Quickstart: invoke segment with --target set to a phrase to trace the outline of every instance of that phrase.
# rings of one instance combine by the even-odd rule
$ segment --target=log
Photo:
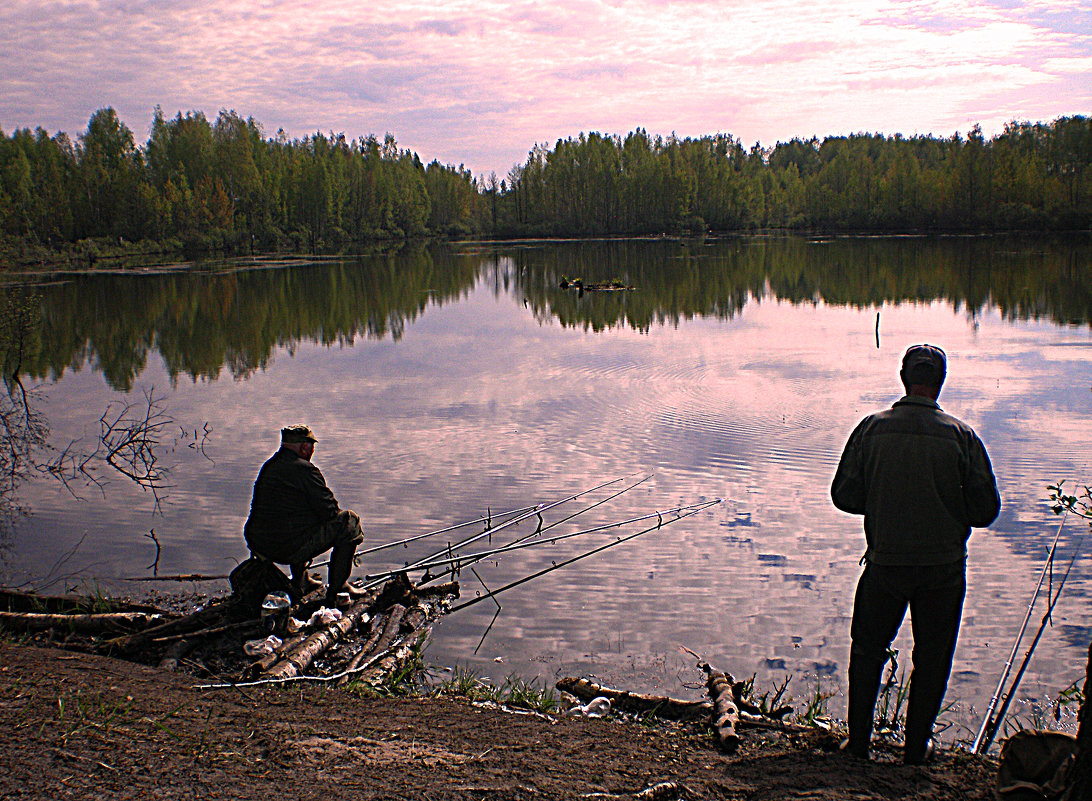
[[[192,614],[170,620],[142,631],[109,640],[104,644],[126,651],[134,650],[148,645],[153,638],[176,633],[187,632],[200,628],[205,628],[222,622],[229,614],[237,608],[231,601],[219,603],[214,603]]]
[[[0,589],[0,610],[12,612],[41,612],[75,614],[89,613],[97,600],[87,596],[51,596],[14,590]],[[109,601],[110,612],[143,612],[164,615],[163,610],[154,606],[115,599]]]
[[[416,630],[430,623],[444,613],[448,605],[448,601],[443,598],[434,598],[420,601],[405,611],[401,624],[403,631],[411,631]]]
[[[739,709],[736,704],[730,677],[719,671],[711,670],[708,675],[707,689],[713,704],[712,722],[721,748],[728,753],[734,752],[738,747],[740,739],[737,729],[740,716]]]
[[[441,584],[430,587],[415,587],[413,593],[418,599],[429,598],[442,598],[447,596],[460,597],[460,585],[458,581],[453,581]]]
[[[271,653],[262,655],[244,670],[244,679],[251,680],[261,675],[279,661],[283,655],[296,647],[306,639],[307,634],[297,634],[283,640],[280,646]]]
[[[374,686],[380,683],[397,668],[406,662],[413,651],[411,635],[418,634],[418,638],[429,631],[428,623],[435,619],[437,611],[443,609],[444,601],[438,601],[416,605],[409,610],[398,613],[399,606],[394,607],[383,628],[383,632],[374,650],[377,657],[376,663],[362,676],[358,677],[361,682]],[[367,661],[367,652],[354,656],[352,671]]]
[[[406,610],[404,606],[400,604],[395,604],[389,611],[381,634],[377,641],[371,650],[378,652],[384,651],[389,648],[395,637],[398,635],[402,620]]]
[[[376,644],[384,630],[385,626],[381,624],[383,617],[371,617],[367,634],[367,638],[362,647],[349,661],[345,670],[345,674],[335,682],[336,686],[342,686],[349,682],[351,673],[359,668],[373,651]]]
[[[383,620],[381,626],[378,618],[373,619],[368,638],[359,652],[353,656],[347,667],[348,672],[354,671],[373,653],[377,650],[376,646],[381,638],[385,638],[388,642],[394,637],[393,632],[388,638],[387,634],[392,617],[397,610],[404,608],[397,604]],[[394,632],[396,633],[399,623],[395,622]]]
[[[397,646],[386,651],[378,651],[377,655],[382,654],[375,664],[364,674],[358,678],[362,683],[373,686],[377,686],[399,666],[404,663],[412,652],[412,645],[404,638]]]
[[[124,581],[141,582],[202,582],[224,580],[228,579],[229,575],[213,575],[194,573],[188,574],[160,575],[137,577],[125,577],[120,580]]]
[[[557,689],[569,693],[586,702],[601,696],[610,699],[613,707],[624,712],[643,714],[651,714],[666,719],[684,721],[699,719],[710,715],[714,705],[707,701],[692,701],[661,696],[644,694],[610,688],[582,678],[565,677],[556,682]]]
[[[367,599],[361,599],[353,604],[341,619],[310,635],[296,648],[284,654],[282,659],[271,667],[268,672],[269,678],[284,679],[302,674],[311,664],[315,658],[357,626],[368,608]]]
[[[150,626],[161,619],[161,615],[142,612],[122,612],[74,614],[0,611],[0,626],[17,631],[37,631],[49,629],[60,629],[85,634],[100,634],[108,632],[112,633]]]
[[[257,629],[261,622],[259,618],[247,620],[173,634],[150,638],[149,642],[155,644],[175,641],[179,639],[199,639],[247,628]]]

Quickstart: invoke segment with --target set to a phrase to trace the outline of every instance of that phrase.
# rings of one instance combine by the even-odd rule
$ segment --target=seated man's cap
[[[946,376],[946,357],[944,351],[935,346],[924,344],[911,346],[903,356],[901,376],[907,385],[913,385],[917,384],[938,387],[942,385]]]
[[[287,443],[318,442],[309,426],[301,424],[295,424],[281,429],[281,439],[282,443]]]

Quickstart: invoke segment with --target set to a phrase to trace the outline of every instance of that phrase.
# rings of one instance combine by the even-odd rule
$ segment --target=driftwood
[[[402,604],[396,604],[390,609],[380,637],[377,642],[372,648],[376,651],[382,651],[387,649],[399,632],[406,609]]]
[[[15,612],[38,612],[72,614],[85,614],[90,612],[97,599],[86,596],[50,596],[8,589],[0,589],[0,611]],[[113,612],[143,612],[162,615],[162,610],[150,605],[115,600],[110,603]]]
[[[664,801],[681,797],[684,789],[681,785],[675,782],[661,782],[634,793],[619,794],[598,792],[581,794],[580,798],[587,799],[593,799],[597,801]]]
[[[150,638],[151,643],[160,644],[186,638],[195,639],[205,638],[216,635],[251,628],[257,628],[260,624],[260,619],[254,619],[241,621],[210,627]]]
[[[685,721],[708,717],[714,706],[706,701],[692,701],[660,696],[643,694],[609,688],[583,678],[564,677],[556,683],[557,689],[571,694],[584,701],[588,701],[596,697],[605,697],[611,700],[613,707],[624,712],[643,714],[652,714],[660,718]]]
[[[408,659],[412,652],[412,646],[407,637],[401,640],[397,646],[386,651],[377,651],[376,656],[372,657],[375,661],[366,672],[358,676],[358,680],[365,684],[374,686],[380,683]]]
[[[108,632],[128,631],[137,628],[144,628],[160,620],[160,616],[143,612],[122,612],[75,614],[0,611],[0,625],[11,630],[22,631],[37,631],[49,629],[67,630],[83,634],[100,634]]]
[[[306,639],[307,634],[296,634],[284,639],[279,647],[272,652],[261,656],[248,666],[244,671],[244,679],[251,680],[263,674],[281,659],[283,655],[295,648]]]
[[[388,619],[383,632],[375,648],[375,655],[369,658],[375,662],[358,679],[364,683],[374,685],[381,681],[409,659],[413,652],[413,640],[429,630],[428,623],[445,604],[440,597],[430,601],[422,601],[402,613],[397,625]],[[358,655],[359,659],[358,666],[367,664],[368,660],[366,656]],[[392,608],[392,619],[395,612]]]
[[[389,615],[384,615],[371,618],[369,629],[367,633],[368,638],[363,645],[359,653],[355,655],[349,664],[348,669],[352,670],[356,669],[373,650],[385,630],[385,621],[389,619]]]
[[[415,587],[413,593],[418,599],[442,598],[447,596],[460,597],[460,586],[458,581],[452,581],[430,587]]]
[[[310,635],[301,644],[291,651],[284,654],[282,659],[271,667],[268,672],[269,678],[286,679],[302,674],[316,657],[355,628],[368,609],[368,599],[361,599],[354,603],[341,618],[325,628]]]
[[[350,661],[347,666],[346,671],[350,673],[357,670],[372,654],[386,650],[397,635],[406,608],[397,603],[387,614],[381,627],[376,621],[368,638],[361,649]],[[346,675],[345,681],[349,680]]]
[[[150,646],[154,638],[161,638],[167,635],[190,632],[222,623],[236,607],[228,601],[221,603],[214,603],[190,615],[173,619],[133,634],[115,638],[106,642],[105,645],[125,651],[130,651]]]
[[[120,580],[136,582],[201,582],[225,580],[230,577],[227,575],[213,575],[194,573],[188,574],[158,575],[138,577],[126,577]]]
[[[709,695],[713,702],[713,711],[712,722],[715,728],[718,741],[722,749],[730,753],[737,749],[740,739],[737,729],[740,717],[739,709],[735,702],[730,676],[718,671],[708,671],[707,688]]]

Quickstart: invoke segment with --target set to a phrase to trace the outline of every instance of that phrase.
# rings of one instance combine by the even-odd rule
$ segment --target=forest
[[[1092,119],[1075,115],[1048,122],[1012,122],[988,140],[978,128],[948,137],[862,134],[803,139],[747,148],[729,133],[690,138],[655,136],[640,128],[623,136],[591,132],[535,147],[504,176],[475,176],[466,167],[424,162],[417,154],[399,147],[393,135],[349,137],[323,132],[291,140],[282,130],[268,137],[258,121],[222,109],[212,122],[199,110],[168,117],[156,107],[147,141],[141,144],[112,108],[98,109],[74,141],[67,133],[25,128],[0,134],[0,252],[4,259],[28,259],[59,250],[93,256],[110,248],[197,252],[340,251],[368,242],[422,238],[644,236],[786,230],[845,232],[1087,231],[1092,225]]]

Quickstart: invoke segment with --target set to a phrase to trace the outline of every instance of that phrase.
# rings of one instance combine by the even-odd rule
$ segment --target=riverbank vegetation
[[[268,137],[259,121],[222,110],[212,122],[199,110],[168,117],[156,107],[148,140],[141,144],[112,108],[97,110],[79,136],[24,128],[0,135],[0,237],[5,261],[49,260],[59,255],[89,261],[122,253],[228,250],[233,252],[338,250],[371,241],[436,236],[566,236],[645,235],[748,231],[768,228],[877,231],[1087,230],[1092,224],[1092,120],[1081,116],[1061,117],[1051,122],[1011,122],[1001,134],[987,140],[979,128],[949,137],[860,134],[747,146],[728,133],[689,138],[653,136],[640,128],[624,136],[589,133],[532,148],[526,160],[503,175],[474,176],[466,167],[423,162],[417,154],[400,148],[393,136],[322,134],[291,139],[282,131]]]

